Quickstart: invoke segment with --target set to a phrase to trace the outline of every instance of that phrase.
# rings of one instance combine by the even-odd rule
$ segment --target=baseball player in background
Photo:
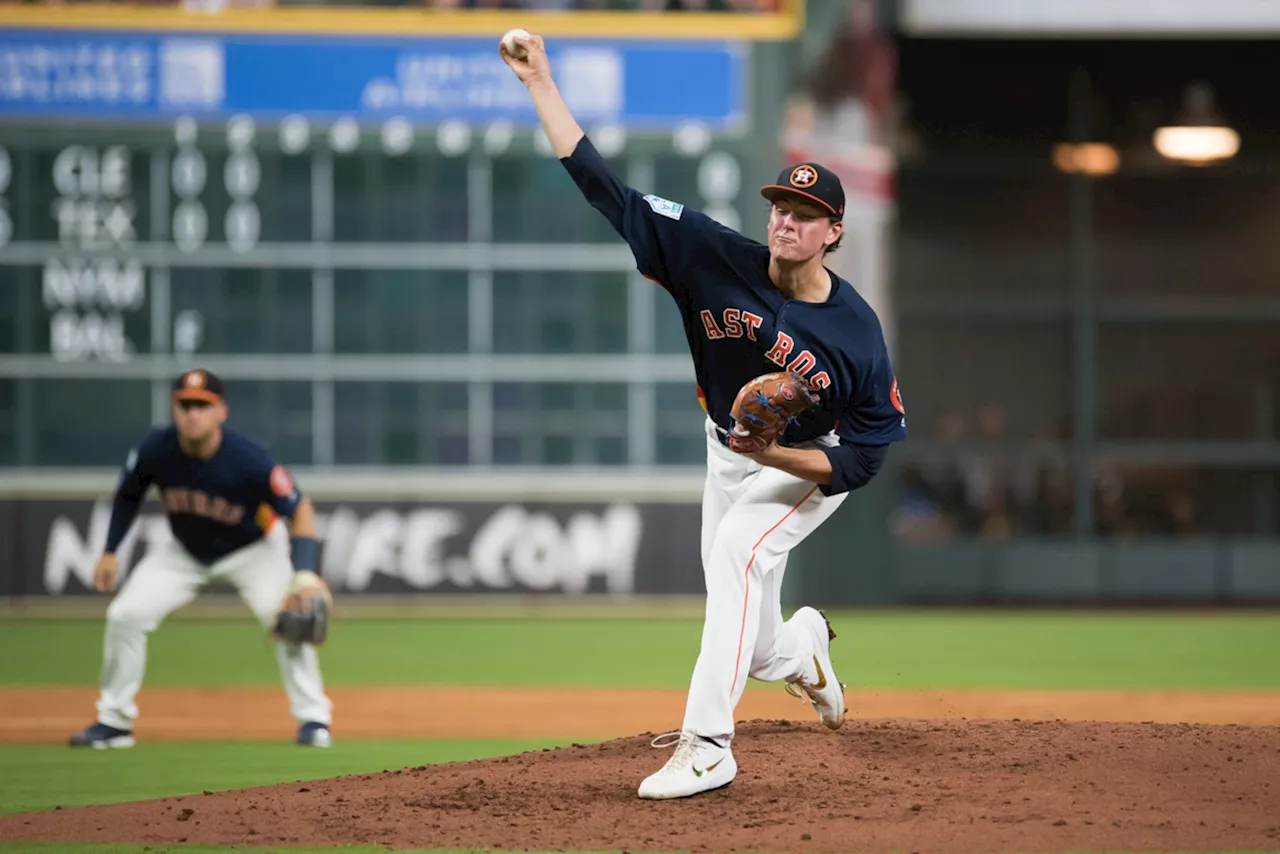
[[[169,614],[194,600],[202,587],[213,580],[231,584],[276,640],[276,654],[293,715],[299,724],[297,744],[330,747],[331,702],[325,695],[315,645],[324,639],[331,596],[316,572],[318,551],[313,504],[299,490],[287,469],[259,444],[223,426],[228,414],[220,379],[206,370],[194,369],[179,375],[172,389],[173,424],[152,430],[128,456],[116,490],[105,549],[94,570],[94,588],[103,592],[115,591],[118,570],[116,552],[131,528],[150,485],[156,485],[174,538],[141,559],[108,607],[96,722],[70,739],[71,745],[105,748],[134,746],[133,725],[139,711],[134,701],[144,675],[148,634]],[[289,519],[290,555],[265,537],[277,516]]]
[[[878,317],[853,287],[824,266],[824,256],[840,242],[845,198],[839,179],[819,164],[807,162],[788,167],[760,192],[768,202],[768,246],[762,245],[681,204],[636,191],[619,180],[583,132],[556,88],[542,38],[515,30],[500,42],[498,53],[527,88],[551,147],[588,202],[604,215],[631,248],[640,272],[668,291],[680,309],[706,418],[707,474],[703,495],[701,552],[707,595],[701,646],[693,672],[681,731],[653,745],[676,747],[667,764],[639,784],[640,798],[679,798],[723,786],[733,781],[738,768],[731,751],[735,709],[748,679],[786,682],[788,691],[808,698],[825,726],[839,729],[846,713],[843,688],[831,663],[831,629],[821,612],[804,606],[784,621],[779,600],[788,553],[836,511],[850,491],[866,485],[882,467],[890,443],[906,438],[905,417]],[[811,397],[803,413],[783,419],[777,440],[757,441],[742,403],[749,397],[763,416],[780,411],[797,389]]]

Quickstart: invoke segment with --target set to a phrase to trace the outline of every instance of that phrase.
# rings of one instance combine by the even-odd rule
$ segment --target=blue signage
[[[504,119],[523,125],[537,122],[526,91],[497,55],[497,39],[126,33],[0,30],[0,118],[147,120],[178,117],[221,118],[244,113],[269,122],[293,114],[321,120],[345,117],[374,122],[397,116],[428,126],[451,118],[476,123]],[[698,120],[720,130],[744,123],[748,112],[746,47],[718,41],[565,40],[548,47],[557,84],[575,114],[584,121],[617,121],[635,129],[664,129],[686,120]]]

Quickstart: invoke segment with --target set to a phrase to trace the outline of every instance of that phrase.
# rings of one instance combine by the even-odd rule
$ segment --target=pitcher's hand
[[[514,42],[525,50],[525,55],[518,58],[509,53],[500,39],[499,46],[499,53],[504,62],[511,68],[517,77],[527,86],[539,81],[551,79],[551,70],[542,37],[532,33],[529,38],[515,37]]]

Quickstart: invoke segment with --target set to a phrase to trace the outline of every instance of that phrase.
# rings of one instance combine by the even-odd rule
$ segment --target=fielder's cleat
[[[685,797],[725,786],[736,777],[737,765],[730,749],[688,732],[674,733],[660,735],[651,742],[654,747],[676,746],[675,752],[662,769],[646,778],[639,786],[638,794],[641,799],[669,799]],[[675,742],[668,740],[674,736],[678,737]]]
[[[810,607],[802,607],[795,612],[792,620],[799,620],[803,626],[809,630],[813,638],[815,651],[813,658],[816,673],[814,682],[809,682],[802,678],[786,684],[786,691],[803,700],[807,698],[816,709],[823,724],[834,731],[842,726],[846,710],[843,685],[837,678],[830,656],[830,642],[836,636],[822,612]]]
[[[70,738],[69,743],[71,747],[90,747],[100,750],[114,748],[132,748],[136,743],[131,731],[120,729],[96,722],[84,730]]]
[[[328,725],[316,722],[308,722],[301,725],[296,740],[298,745],[329,748],[333,743]]]

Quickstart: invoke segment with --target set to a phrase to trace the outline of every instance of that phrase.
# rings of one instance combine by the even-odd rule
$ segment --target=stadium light
[[[1118,169],[1120,158],[1117,150],[1112,144],[1095,142],[1078,144],[1060,143],[1054,146],[1052,153],[1052,159],[1056,167],[1061,171],[1068,174],[1077,173],[1094,176],[1114,174]]]
[[[1233,157],[1239,151],[1240,139],[1238,132],[1225,124],[1213,107],[1213,90],[1205,83],[1194,83],[1187,88],[1183,110],[1176,124],[1157,128],[1153,137],[1153,143],[1157,151],[1168,160],[1191,165],[1207,165]]]

